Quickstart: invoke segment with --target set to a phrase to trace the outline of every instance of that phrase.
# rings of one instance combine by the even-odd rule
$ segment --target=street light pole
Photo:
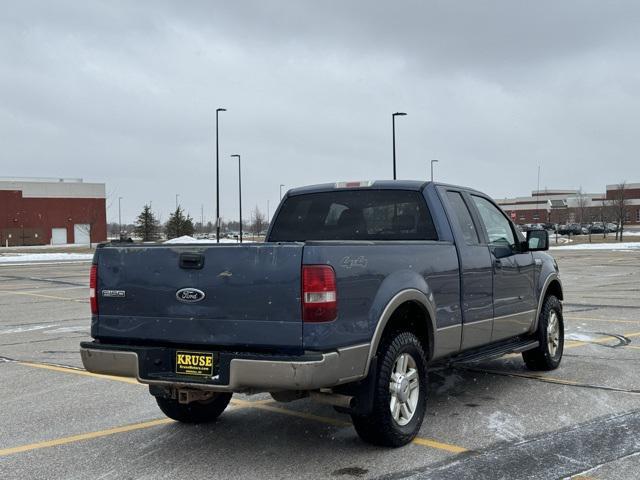
[[[217,108],[216,111],[216,242],[219,243],[220,235],[220,215],[219,178],[219,133],[218,122],[219,112],[223,112],[227,110],[224,108]]]
[[[407,114],[403,112],[396,112],[392,114],[392,130],[393,152],[393,178],[395,181],[397,177],[396,174],[396,153],[395,130],[395,117],[398,116],[406,116]]]
[[[122,237],[122,231],[121,212],[121,203],[122,197],[118,197],[118,215],[119,223],[118,221],[119,227],[119,239],[123,238]]]
[[[242,218],[242,200],[241,177],[241,156],[238,154],[234,154],[230,157],[237,157],[238,161],[238,175],[239,197],[239,225],[240,223],[239,232],[239,240],[241,244],[243,241]]]
[[[438,160],[437,159],[433,159],[430,161],[431,173],[431,182],[433,182],[433,164],[438,162]]]
[[[284,184],[280,184],[280,202],[282,199],[282,189],[285,185]]]

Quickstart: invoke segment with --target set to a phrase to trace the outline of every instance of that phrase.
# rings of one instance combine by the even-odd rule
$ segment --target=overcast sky
[[[242,154],[245,218],[255,205],[273,213],[282,183],[288,187],[339,180],[384,179],[392,177],[391,112],[403,111],[409,114],[396,122],[399,179],[428,178],[429,159],[437,158],[436,180],[472,186],[495,197],[525,195],[536,187],[537,165],[541,165],[541,187],[603,191],[605,183],[640,182],[640,10],[639,2],[566,1],[318,1],[98,2],[17,0],[5,3],[0,14],[0,135],[2,176],[84,177],[85,181],[106,182],[110,220],[117,220],[117,196],[123,196],[123,220],[131,221],[147,200],[165,221],[178,193],[182,205],[199,221],[201,204],[209,221],[215,212],[215,108],[228,108],[220,117],[221,213],[226,220],[237,216],[237,164],[229,155]]]

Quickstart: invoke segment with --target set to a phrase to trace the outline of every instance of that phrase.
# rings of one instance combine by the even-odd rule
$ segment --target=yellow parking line
[[[53,447],[86,440],[127,432],[149,428],[174,422],[173,420],[166,418],[133,424],[92,432],[64,437],[52,440],[44,441],[0,450],[0,456],[5,456],[18,453],[45,448]]]
[[[432,440],[419,437],[416,437],[412,443],[433,448],[438,449],[444,450],[453,453],[462,453],[470,451],[465,448],[458,446],[435,441],[436,440]]]
[[[231,402],[234,406],[241,408],[252,408],[301,418],[341,427],[351,426],[351,422],[333,418],[321,416],[305,412],[301,412],[275,406],[269,404],[273,401],[269,399],[252,401],[237,399],[232,399]],[[16,362],[19,364],[30,367],[41,368],[64,373],[69,373],[139,385],[145,385],[132,378],[98,374],[79,369],[50,365],[27,362]],[[436,440],[417,437],[412,442],[416,444],[436,449],[444,450],[453,453],[460,453],[469,451],[468,449],[455,445],[436,441]],[[76,440],[71,440],[63,443],[69,443]],[[0,449],[0,457],[4,451]]]
[[[346,421],[329,417],[320,416],[310,413],[291,410],[271,405],[263,404],[254,405],[252,402],[241,400],[236,400],[241,405],[262,410],[278,413],[301,418],[342,427],[349,426],[352,424]]]

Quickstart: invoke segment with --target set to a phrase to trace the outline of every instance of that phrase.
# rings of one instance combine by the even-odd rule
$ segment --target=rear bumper
[[[84,367],[90,372],[117,376],[132,377],[145,384],[181,388],[195,388],[205,390],[224,392],[301,390],[315,390],[364,379],[370,344],[365,344],[347,347],[328,352],[314,353],[299,356],[285,357],[224,352],[217,354],[219,369],[212,377],[196,378],[173,374],[173,359],[176,349],[165,347],[139,347],[99,344],[91,342],[82,342],[80,351]]]

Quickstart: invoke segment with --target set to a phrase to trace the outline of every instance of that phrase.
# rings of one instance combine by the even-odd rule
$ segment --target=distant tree
[[[208,221],[205,226],[205,233],[207,233],[209,234],[213,232],[214,228],[214,226],[212,222],[210,221]]]
[[[584,194],[581,186],[576,195],[576,208],[578,215],[578,223],[582,224],[586,222],[584,220],[585,218],[585,213],[589,200],[588,196]]]
[[[108,236],[113,237],[114,237],[118,236],[120,228],[119,224],[116,222],[109,222],[107,226],[107,230]]]
[[[142,239],[142,241],[155,241],[159,239],[160,231],[160,225],[152,211],[150,205],[145,204],[143,210],[138,216],[133,229],[134,234]]]
[[[258,234],[266,228],[268,224],[266,220],[265,214],[261,212],[257,204],[251,215],[252,221],[251,228],[254,234]]]
[[[194,227],[192,218],[187,214],[186,216],[179,205],[174,212],[170,214],[170,216],[165,226],[167,237],[168,239],[175,238],[186,235],[190,236],[194,234]]]
[[[613,192],[613,197],[610,202],[618,228],[616,232],[616,237],[621,243],[623,240],[623,232],[625,223],[629,214],[629,201],[626,183],[626,181],[622,181],[620,184],[616,185],[615,189]]]

